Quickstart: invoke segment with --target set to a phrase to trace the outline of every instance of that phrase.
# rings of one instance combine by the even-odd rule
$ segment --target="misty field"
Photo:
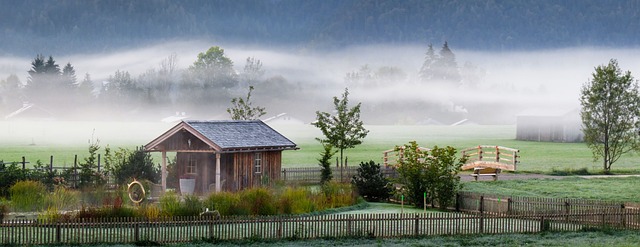
[[[363,144],[354,149],[346,150],[345,154],[348,158],[348,164],[353,167],[362,161],[374,160],[381,163],[383,151],[392,149],[397,145],[402,145],[414,140],[423,147],[442,146],[452,146],[459,149],[481,145],[497,145],[520,149],[521,161],[517,168],[518,171],[533,172],[549,172],[553,170],[575,170],[585,168],[596,172],[601,170],[601,163],[593,161],[591,153],[584,143],[555,143],[520,141],[515,140],[515,126],[511,125],[500,126],[492,125],[446,126],[408,125],[370,125],[365,127],[370,131]],[[72,165],[76,153],[80,159],[86,157],[89,140],[99,140],[101,148],[108,145],[113,149],[121,147],[130,149],[146,144],[173,126],[174,124],[158,122],[76,122],[54,121],[22,122],[6,121],[0,123],[0,160],[9,161],[20,161],[22,156],[32,163],[38,160],[48,163],[52,154],[56,165]],[[316,166],[322,148],[314,138],[321,136],[321,132],[311,125],[277,125],[271,126],[299,145],[300,150],[283,152],[283,167],[311,167]],[[631,170],[639,170],[636,153],[621,158],[613,167],[613,171],[623,172]],[[159,155],[155,155],[155,160],[159,163]]]

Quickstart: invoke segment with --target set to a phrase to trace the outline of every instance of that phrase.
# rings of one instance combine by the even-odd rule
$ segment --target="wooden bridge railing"
[[[398,148],[399,152],[397,152],[395,148],[389,150],[383,151],[383,161],[384,167],[394,166],[398,164],[398,160],[402,158],[404,153],[404,146],[399,146]],[[418,147],[418,151],[429,151],[432,149],[423,147]]]
[[[517,164],[519,161],[519,150],[511,148],[499,146],[479,145],[480,146],[465,149],[461,151],[462,156],[466,155],[469,159],[465,165],[463,165],[462,170],[472,169],[478,167],[490,167],[499,168],[504,170],[515,171]]]

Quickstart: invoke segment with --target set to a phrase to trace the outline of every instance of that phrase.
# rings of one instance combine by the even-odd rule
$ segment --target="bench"
[[[501,172],[501,169],[497,168],[483,167],[476,167],[471,175],[472,176],[474,177],[475,181],[478,181],[478,177],[483,176],[492,176],[494,181],[496,181],[499,173]]]

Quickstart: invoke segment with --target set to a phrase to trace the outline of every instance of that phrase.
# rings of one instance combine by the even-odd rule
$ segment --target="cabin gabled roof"
[[[251,120],[237,121],[221,120],[219,121],[183,121],[149,143],[145,146],[145,150],[150,151],[161,151],[160,144],[181,130],[188,131],[205,143],[215,152],[233,152],[248,151],[271,150],[283,150],[296,149],[296,144],[260,120]]]

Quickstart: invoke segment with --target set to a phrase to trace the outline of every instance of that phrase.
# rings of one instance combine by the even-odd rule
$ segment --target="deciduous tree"
[[[359,103],[355,106],[350,108],[348,98],[349,93],[346,87],[341,99],[334,97],[333,100],[335,111],[335,115],[325,112],[316,111],[316,121],[312,124],[320,129],[324,136],[324,138],[315,138],[324,145],[328,144],[338,149],[340,154],[340,166],[342,167],[344,159],[343,154],[345,149],[352,148],[362,143],[362,139],[366,137],[369,131],[363,127],[363,123],[360,119],[360,109],[361,103]]]
[[[231,102],[233,106],[232,108],[228,108],[227,111],[230,115],[233,120],[255,120],[266,114],[265,108],[257,106],[255,107],[252,106],[251,98],[251,94],[255,87],[250,86],[246,99],[240,97],[231,99]]]
[[[616,60],[612,58],[607,65],[601,65],[596,67],[591,79],[582,87],[580,100],[582,108],[581,112],[582,126],[585,142],[592,151],[595,160],[602,158],[604,172],[609,173],[612,165],[624,154],[640,148],[639,132],[640,128],[640,91],[637,83],[632,76],[630,71],[622,72]]]

